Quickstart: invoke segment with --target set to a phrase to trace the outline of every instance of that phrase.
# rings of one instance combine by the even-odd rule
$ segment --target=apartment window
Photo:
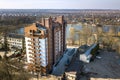
[[[32,30],[30,30],[30,33],[32,33]]]
[[[37,33],[41,33],[41,31],[39,30],[37,30]]]

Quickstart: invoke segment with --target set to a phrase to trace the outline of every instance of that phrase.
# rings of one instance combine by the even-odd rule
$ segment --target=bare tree
[[[70,38],[72,41],[72,45],[74,45],[75,37],[75,29],[76,28],[72,27],[70,29]]]
[[[23,67],[24,67],[24,64],[20,62],[19,63],[17,59],[11,60],[12,59],[7,59],[3,58],[0,62],[0,80],[28,80],[30,76],[25,70]]]
[[[8,28],[5,28],[3,35],[4,35],[4,48],[5,54],[4,52],[4,57],[7,58],[6,54],[8,53],[8,48],[9,50],[8,46],[7,37]]]
[[[82,26],[83,26],[81,33],[81,37],[85,42],[86,45],[88,41],[88,38],[92,35],[92,31],[90,25],[89,28],[87,24],[83,24]]]

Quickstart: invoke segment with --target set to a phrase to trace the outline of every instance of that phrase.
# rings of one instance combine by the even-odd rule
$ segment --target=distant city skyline
[[[0,0],[0,9],[120,9],[120,0]]]

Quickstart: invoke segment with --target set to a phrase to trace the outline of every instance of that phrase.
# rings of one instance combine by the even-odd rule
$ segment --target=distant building
[[[8,44],[10,48],[15,48],[13,47],[20,49],[22,49],[23,45],[24,36],[20,35],[9,35],[7,38]]]
[[[26,27],[25,28],[25,34],[26,50],[28,66],[28,70],[29,70],[36,73],[36,72],[40,72],[42,76],[43,75],[46,74],[51,71],[52,68],[54,63],[56,63],[58,59],[59,59],[61,55],[62,56],[64,51],[65,51],[66,46],[65,41],[65,35],[66,23],[63,16],[60,16],[55,18],[48,17],[50,18],[42,18],[41,23],[35,23],[30,26]]]
[[[10,32],[7,36],[7,43],[9,48],[12,49],[13,48],[22,49],[23,45],[24,36],[22,35],[11,33]],[[1,41],[4,45],[4,37],[2,37]]]

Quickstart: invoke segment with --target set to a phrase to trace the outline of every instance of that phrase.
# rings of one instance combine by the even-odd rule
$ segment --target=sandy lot
[[[114,52],[103,51],[102,50],[98,56],[102,57],[100,58],[102,59],[98,59],[96,58],[93,62],[86,64],[85,63],[85,67],[86,71],[90,72],[89,77],[96,78],[105,78],[103,80],[108,78],[112,80],[116,79],[120,80],[120,56],[118,56],[118,54]]]
[[[0,51],[0,55],[3,57],[5,52],[4,51]],[[7,55],[8,56],[12,55],[13,53],[13,51],[9,51]]]

